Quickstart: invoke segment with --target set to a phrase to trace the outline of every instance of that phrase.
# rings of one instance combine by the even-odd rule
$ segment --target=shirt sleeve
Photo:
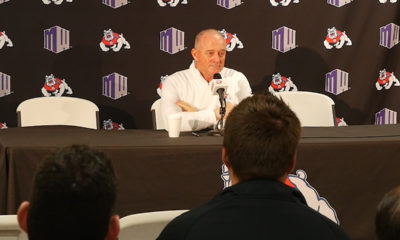
[[[238,82],[238,86],[239,90],[237,94],[237,97],[239,102],[248,97],[252,96],[252,91],[249,83],[248,80],[243,73],[240,73],[240,76]]]
[[[195,131],[204,129],[214,125],[213,124],[216,122],[216,117],[213,109],[211,108],[206,109],[195,112],[182,112],[181,108],[175,104],[179,100],[180,100],[177,81],[174,81],[174,76],[169,76],[163,83],[161,95],[161,111],[165,128],[168,130],[168,115],[173,114],[180,113],[182,117],[181,131]]]

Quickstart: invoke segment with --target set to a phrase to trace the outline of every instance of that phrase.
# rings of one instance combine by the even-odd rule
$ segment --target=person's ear
[[[23,231],[27,232],[28,231],[27,226],[27,220],[29,208],[29,202],[27,201],[23,201],[25,202],[22,202],[18,209],[17,214],[17,218],[19,225]]]
[[[119,233],[120,229],[119,220],[119,216],[117,215],[113,215],[110,220],[109,224],[109,228],[107,233],[106,240],[117,240],[118,238]]]
[[[226,149],[224,146],[222,149],[222,161],[226,166],[229,169],[227,170],[231,170],[231,165],[227,154]]]
[[[192,47],[191,53],[194,60],[197,61],[198,59],[198,53],[197,49],[193,48]]]

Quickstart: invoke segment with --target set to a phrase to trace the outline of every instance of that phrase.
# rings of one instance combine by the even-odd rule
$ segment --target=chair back
[[[167,224],[173,219],[178,216],[187,211],[188,210],[173,210],[169,211],[163,211],[142,213],[138,214],[134,214],[124,217],[120,219],[120,229],[119,240],[152,240],[156,239]]]
[[[152,105],[151,108],[153,124],[153,129],[156,130],[163,130],[165,129],[161,113],[161,99],[157,99]]]
[[[28,240],[27,234],[20,228],[17,220],[17,216],[15,215],[0,215],[0,240]]]
[[[329,97],[325,95],[319,93],[299,91],[295,91],[291,92],[282,92],[274,93],[275,96],[281,97],[284,102],[295,112],[300,121],[302,127],[320,127],[335,126],[335,120],[334,101]]]
[[[84,99],[72,97],[38,97],[23,101],[17,108],[18,122],[18,127],[21,127],[51,125],[63,125],[84,127],[94,129],[99,129],[99,119],[98,115],[99,111],[98,107],[91,101]]]

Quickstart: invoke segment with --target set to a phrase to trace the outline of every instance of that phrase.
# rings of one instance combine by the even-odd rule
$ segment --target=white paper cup
[[[181,114],[177,113],[179,114],[172,114],[168,116],[168,134],[170,138],[175,138],[179,137],[180,133],[181,124],[182,118]]]

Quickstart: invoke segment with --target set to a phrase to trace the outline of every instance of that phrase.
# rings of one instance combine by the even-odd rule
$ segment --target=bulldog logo
[[[224,38],[225,38],[227,46],[226,45],[226,50],[229,51],[231,51],[235,49],[236,47],[240,49],[244,48],[244,46],[242,42],[239,39],[236,34],[237,33],[233,34],[228,32],[224,29],[220,30],[222,31],[219,31]]]
[[[288,78],[284,77],[286,76],[281,76],[280,73],[278,73],[272,75],[272,80],[270,85],[268,89],[270,93],[278,92],[293,91],[297,91],[297,87],[293,82],[290,77]]]
[[[304,170],[297,170],[295,175],[289,173],[288,179],[293,186],[301,192],[305,198],[307,205],[333,221],[339,225],[339,221],[336,212],[330,205],[326,199],[322,197],[320,197],[316,189],[311,186],[306,180],[307,179],[307,175]]]
[[[157,89],[157,92],[160,97],[161,97],[162,87],[163,83],[168,76],[169,75],[163,75],[165,76],[161,76],[160,79],[160,83]]]
[[[345,118],[340,118],[336,117],[335,120],[335,125],[338,126],[348,126],[344,119]]]
[[[113,130],[111,131],[119,130],[123,130],[125,129],[122,124],[122,123],[119,124],[114,122],[110,119],[106,120],[104,120],[103,123],[103,129],[106,130]]]
[[[0,48],[1,50],[4,46],[9,47],[13,47],[13,44],[10,38],[6,35],[5,31],[0,32]]]
[[[172,7],[176,7],[179,3],[184,4],[188,4],[187,0],[157,0],[158,4],[162,7],[164,7],[168,5]]]
[[[3,123],[0,122],[0,129],[7,129],[8,128],[5,122]]]
[[[224,184],[224,188],[226,188],[230,186],[231,186],[231,181],[228,168],[227,168],[225,164],[222,164],[222,170],[221,179],[222,179]]]
[[[328,28],[327,33],[327,35],[324,41],[324,45],[326,48],[327,49],[331,49],[334,47],[338,49],[341,49],[345,43],[347,47],[352,45],[352,41],[350,39],[346,34],[344,30],[343,32],[339,30],[338,30],[334,27],[331,28]]]
[[[386,69],[384,69],[379,71],[379,76],[375,85],[376,85],[377,90],[382,90],[383,88],[388,89],[390,89],[394,83],[394,86],[400,86],[400,82],[399,81],[396,77],[393,72],[391,73],[386,71]]]
[[[130,45],[128,41],[124,38],[122,33],[120,34],[114,32],[110,29],[107,30],[104,30],[104,32],[102,40],[100,43],[100,49],[101,47],[102,51],[107,52],[111,49],[115,52],[118,52],[124,46],[125,49],[130,49]]]
[[[64,1],[62,0],[42,0],[42,1],[44,4],[49,5],[49,4],[54,3],[55,5],[59,5]],[[71,2],[74,0],[66,0],[66,2]]]
[[[65,81],[64,79],[60,80],[62,79],[57,78],[52,74],[48,76],[46,74],[45,78],[45,82],[44,85],[41,90],[43,95],[43,96],[48,97],[53,96],[57,97],[61,96],[65,93],[70,95],[73,93],[72,90]]]
[[[270,0],[271,5],[275,7],[279,5],[286,6],[288,6],[292,1],[292,0]],[[293,2],[294,3],[299,3],[299,0],[293,0]]]

